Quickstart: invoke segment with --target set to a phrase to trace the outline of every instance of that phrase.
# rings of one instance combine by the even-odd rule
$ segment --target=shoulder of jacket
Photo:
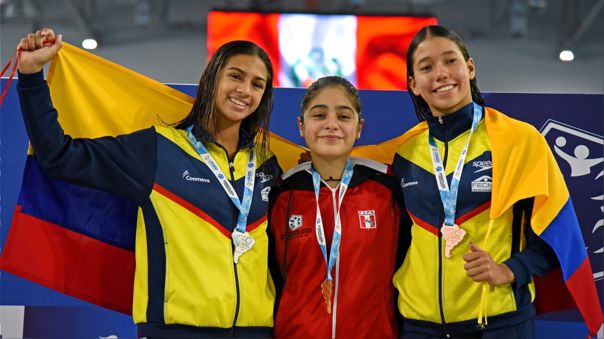
[[[311,165],[311,161],[309,161],[298,165],[292,168],[286,172],[282,175],[282,179],[285,180],[290,177],[297,173],[304,171],[310,171]]]
[[[366,167],[374,170],[381,173],[386,174],[388,173],[388,166],[384,164],[370,159],[358,157],[350,157],[350,160],[353,165],[358,165]]]

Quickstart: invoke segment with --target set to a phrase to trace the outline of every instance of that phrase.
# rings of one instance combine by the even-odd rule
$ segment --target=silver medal
[[[237,264],[240,256],[250,250],[255,244],[255,240],[250,236],[248,232],[241,232],[235,229],[232,233],[232,240],[235,246],[234,255],[234,262]]]

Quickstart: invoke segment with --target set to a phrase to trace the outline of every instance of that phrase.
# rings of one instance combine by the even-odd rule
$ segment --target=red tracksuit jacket
[[[398,184],[388,173],[385,165],[359,158],[350,158],[355,169],[341,206],[342,233],[339,257],[332,270],[333,284],[332,314],[328,314],[320,286],[326,277],[326,264],[315,234],[316,203],[309,163],[302,164],[284,174],[282,182],[272,189],[270,196],[269,225],[275,260],[271,263],[273,274],[279,293],[274,331],[276,338],[398,338],[397,317],[392,279],[397,262],[402,262],[409,240],[409,220],[401,212]],[[319,201],[329,253],[334,226],[334,213],[337,206],[337,191],[322,183],[320,191]]]

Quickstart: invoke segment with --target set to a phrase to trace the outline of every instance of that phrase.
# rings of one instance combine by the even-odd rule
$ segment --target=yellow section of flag
[[[65,132],[73,137],[95,138],[105,136],[115,136],[129,133],[156,125],[172,124],[184,118],[190,111],[194,101],[192,97],[141,74],[80,49],[64,42],[63,46],[51,65],[47,80],[49,84],[53,103],[59,114],[59,120]],[[270,149],[276,156],[285,171],[297,165],[299,157],[306,149],[280,136],[270,133]],[[352,155],[368,158],[385,163],[390,163],[400,142],[399,137],[377,145],[355,147]],[[292,125],[296,119],[292,116]]]

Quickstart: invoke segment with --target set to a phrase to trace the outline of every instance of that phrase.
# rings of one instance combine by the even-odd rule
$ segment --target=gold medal
[[[321,285],[321,289],[323,297],[326,303],[327,309],[328,314],[331,314],[331,300],[333,287],[333,283],[332,280],[330,280],[326,279]]]

